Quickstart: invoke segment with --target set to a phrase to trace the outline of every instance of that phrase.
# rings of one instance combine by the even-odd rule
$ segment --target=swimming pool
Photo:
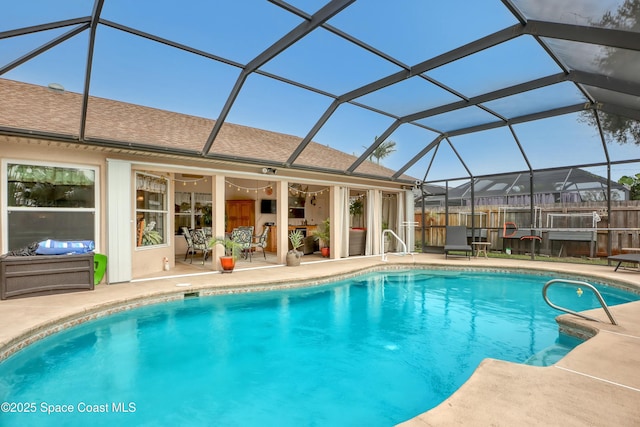
[[[542,302],[541,289],[549,276],[462,271],[415,270],[374,273],[316,288],[199,298],[139,308],[80,325],[35,343],[0,364],[0,402],[11,402],[15,411],[0,414],[3,426],[26,425],[251,425],[356,425],[389,426],[410,418],[440,403],[464,383],[483,358],[490,357],[521,363],[530,360],[550,362],[577,342],[560,336],[554,319],[559,313]],[[586,293],[580,296],[573,287],[556,286],[548,292],[553,301],[578,311],[598,306],[595,299]],[[637,300],[639,296],[601,287],[606,303],[614,304]]]

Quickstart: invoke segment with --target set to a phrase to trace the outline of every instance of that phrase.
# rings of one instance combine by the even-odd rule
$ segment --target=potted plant
[[[322,224],[313,234],[314,238],[319,239],[323,243],[323,247],[321,249],[321,253],[323,257],[329,257],[330,251],[330,218],[326,218],[322,223]]]
[[[219,257],[223,272],[231,273],[235,267],[235,262],[242,247],[243,246],[231,239],[224,237],[216,237],[211,239],[209,243],[209,247],[212,247],[218,244],[222,245],[225,250],[225,254]]]
[[[302,257],[303,253],[297,250],[297,249],[303,245],[303,241],[304,237],[301,230],[294,230],[289,233],[289,239],[291,243],[292,249],[287,252],[286,258],[286,262],[287,266],[300,266],[300,258]]]

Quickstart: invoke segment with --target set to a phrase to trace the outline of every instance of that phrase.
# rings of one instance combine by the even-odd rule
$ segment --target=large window
[[[7,243],[9,251],[25,247],[32,243],[46,239],[67,240],[95,240],[96,226],[96,202],[97,198],[96,169],[64,166],[12,163],[6,163],[7,188]]]
[[[207,193],[183,192],[175,192],[175,234],[182,234],[181,227],[186,227],[191,229],[196,228],[204,228],[211,227],[212,223],[212,195]]]
[[[154,176],[138,172],[136,175],[136,208],[137,230],[136,243],[137,247],[144,246],[161,245],[166,243],[166,230],[168,222],[167,199],[168,182],[166,178]]]

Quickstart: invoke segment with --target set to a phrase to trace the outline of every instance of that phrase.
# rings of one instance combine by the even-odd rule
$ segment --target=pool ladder
[[[385,229],[382,233],[381,242],[381,256],[382,261],[387,261],[387,257],[384,251],[385,234],[388,233],[394,236],[402,246],[404,252],[398,253],[391,253],[395,255],[402,256],[407,254],[411,254],[413,258],[413,253],[408,252],[407,247],[405,243],[394,231],[389,229]]]
[[[552,285],[556,283],[563,283],[586,288],[590,290],[594,293],[608,317],[610,321],[613,325],[618,325],[618,324],[611,313],[608,307],[598,290],[592,285],[586,282],[564,279],[552,279],[545,284],[542,291],[545,302],[551,307],[558,310],[589,320],[600,322],[600,320],[571,310],[554,304],[550,301],[547,295],[547,289]]]

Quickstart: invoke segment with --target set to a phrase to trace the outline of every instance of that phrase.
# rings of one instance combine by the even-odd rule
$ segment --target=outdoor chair
[[[447,258],[450,251],[466,252],[465,253],[468,259],[470,259],[470,253],[472,252],[472,248],[467,242],[467,235],[465,226],[446,226],[445,247],[444,245],[445,258]]]
[[[640,269],[640,253],[628,253],[624,254],[621,254],[608,257],[608,260],[618,262],[614,270],[617,271],[620,266],[623,262],[628,263],[632,263],[638,265]]]
[[[203,264],[204,264],[211,250],[208,246],[207,242],[207,238],[202,230],[190,230],[186,227],[181,227],[184,236],[187,243],[187,251],[185,255],[185,261],[190,254],[190,263],[194,262],[193,261],[193,255],[198,251],[202,251],[203,255]]]
[[[242,256],[245,259],[249,258],[251,262],[251,247],[253,240],[253,226],[242,226],[237,228],[232,231],[232,240],[239,244]]]
[[[258,236],[254,236],[254,240],[255,238],[257,240],[251,244],[250,252],[259,249],[257,248],[261,248],[263,255],[266,261],[266,254],[265,249],[267,245],[267,241],[269,229],[269,226],[264,226],[262,233]]]
[[[202,227],[202,229],[207,239],[211,239],[213,237],[212,232],[212,227]]]
[[[194,249],[202,251],[203,255],[203,266],[211,251],[211,249],[208,244],[208,240],[206,236],[204,231],[200,229],[191,230],[191,236],[193,243]]]
[[[187,251],[186,251],[184,260],[185,262],[188,257],[190,255],[192,256],[195,250],[193,244],[192,237],[191,239],[191,234],[188,228],[183,226],[184,227],[180,227],[180,229],[186,241],[187,245]]]

